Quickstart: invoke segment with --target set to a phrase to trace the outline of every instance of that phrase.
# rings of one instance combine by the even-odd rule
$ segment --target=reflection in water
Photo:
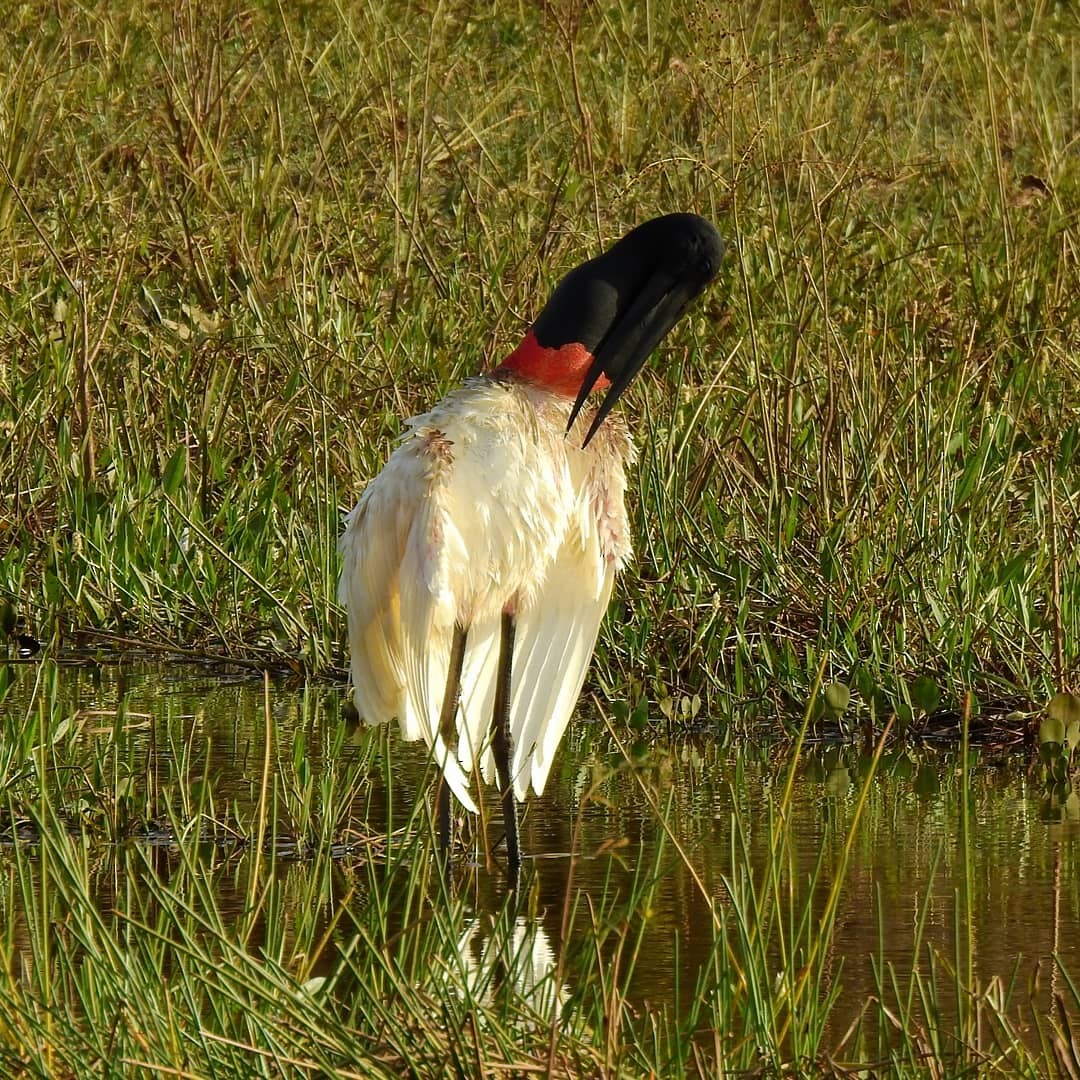
[[[509,938],[487,914],[469,916],[458,944],[464,988],[473,1000],[489,1005],[495,996],[510,988],[528,1005],[542,1023],[550,1023],[567,998],[566,986],[555,986],[557,960],[546,931],[540,922],[518,915],[513,920]],[[503,946],[508,939],[513,944],[509,950]]]
[[[483,1001],[511,986],[544,1018],[581,987],[574,980],[631,938],[634,958],[622,990],[630,1004],[666,1005],[684,1014],[716,947],[715,920],[733,925],[732,889],[758,887],[779,828],[789,848],[783,887],[791,912],[820,914],[843,857],[868,759],[847,745],[806,752],[789,818],[773,820],[788,765],[788,745],[656,740],[647,754],[628,766],[599,724],[573,724],[544,796],[530,803],[522,828],[527,859],[522,891],[536,917],[509,910],[500,872],[469,871],[458,947],[462,990]],[[955,754],[891,749],[872,785],[851,849],[823,975],[840,986],[830,1024],[840,1034],[889,979],[904,993],[912,972],[967,961],[980,986],[997,977],[1011,987],[1014,1009],[1050,1009],[1059,958],[1066,971],[1080,972],[1080,825],[1066,810],[1050,815],[1045,791],[1023,761],[975,761],[967,791],[970,846],[964,847],[961,810],[962,779]],[[88,834],[89,868],[102,910],[142,904],[141,919],[151,920],[153,899],[116,895],[138,877],[168,882],[178,854],[146,825],[169,816],[205,832],[204,869],[223,914],[241,916],[249,892],[250,840],[263,777],[265,714],[262,683],[170,668],[59,669],[48,729],[67,722],[50,751],[71,796],[70,821]],[[277,854],[272,867],[295,917],[331,926],[340,905],[361,909],[374,886],[362,870],[390,857],[405,831],[423,827],[432,775],[422,753],[381,729],[344,735],[339,688],[278,686],[271,691],[272,744],[267,826]],[[43,709],[39,679],[26,667],[6,708]],[[13,847],[0,848],[0,876],[17,926],[20,901],[10,890]],[[303,857],[324,833],[341,842],[338,860]],[[514,957],[492,947],[500,919],[511,919]],[[323,802],[328,772],[349,767],[351,779],[332,788],[333,804]],[[255,928],[247,942],[257,948],[266,934],[287,938],[288,928]],[[11,841],[19,822],[0,819],[0,839]],[[663,821],[649,807],[643,789],[660,799]],[[664,826],[675,835],[690,865],[676,852]],[[777,973],[788,962],[771,943]],[[98,807],[97,793],[123,791]]]

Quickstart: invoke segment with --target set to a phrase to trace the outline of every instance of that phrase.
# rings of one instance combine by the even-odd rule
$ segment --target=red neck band
[[[497,367],[495,371],[509,371],[552,392],[575,400],[593,360],[592,354],[581,343],[571,343],[555,348],[541,346],[531,329],[516,349]],[[601,373],[592,389],[601,389],[610,385],[608,378]]]

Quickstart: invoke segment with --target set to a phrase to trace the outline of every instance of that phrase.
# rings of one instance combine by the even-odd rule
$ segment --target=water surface
[[[261,796],[270,850],[286,888],[311,874],[325,877],[328,905],[367,902],[354,867],[400,841],[417,803],[430,798],[432,774],[420,749],[384,730],[344,733],[343,687],[274,681],[267,694],[259,677],[161,665],[61,666],[19,665],[17,682],[4,704],[12,732],[38,725],[52,733],[48,756],[71,800],[66,827],[86,833],[97,901],[105,911],[117,904],[116,889],[132,887],[121,865],[131,845],[160,847],[152,872],[168,876],[174,847],[170,821],[189,819],[205,840],[208,871],[227,860],[231,872],[214,874],[218,909],[241,911]],[[1077,859],[1080,820],[1049,801],[1038,772],[1026,759],[973,750],[967,784],[956,750],[891,748],[873,779],[854,837],[826,967],[840,988],[830,1025],[839,1034],[861,1011],[888,969],[902,987],[914,968],[967,963],[982,988],[1001,979],[1022,1027],[1026,1010],[1049,1011],[1060,977],[1055,961],[1080,973],[1080,890]],[[659,729],[627,755],[606,727],[583,716],[572,725],[544,796],[531,801],[522,825],[529,918],[519,917],[516,933],[531,955],[538,979],[566,952],[560,996],[573,992],[574,956],[589,945],[590,921],[573,919],[568,941],[561,940],[565,905],[591,901],[595,910],[618,912],[619,899],[648,891],[647,914],[637,916],[638,959],[626,989],[630,1002],[685,1011],[713,942],[714,914],[730,915],[735,845],[745,848],[755,881],[766,865],[790,763],[791,744],[727,738],[723,730],[670,739]],[[854,744],[820,743],[807,747],[798,765],[786,831],[790,846],[786,887],[795,911],[807,900],[807,882],[818,867],[813,910],[820,911],[847,843],[869,757]],[[462,951],[482,968],[487,948],[484,927],[504,906],[501,850],[489,870],[476,836],[459,852],[455,874],[472,916],[462,928]],[[10,771],[11,750],[2,748],[8,808],[1,822],[0,876],[10,871],[12,844],[33,845],[35,825],[19,808],[20,777]],[[319,806],[319,782],[332,755],[359,768],[347,805]],[[331,858],[310,855],[303,828],[331,829],[338,843]],[[501,832],[493,800],[487,835],[495,845]],[[263,784],[269,721],[271,771]],[[961,791],[968,791],[966,843]]]

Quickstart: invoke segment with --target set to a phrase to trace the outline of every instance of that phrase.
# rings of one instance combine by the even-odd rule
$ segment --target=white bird
[[[521,344],[492,373],[470,379],[427,413],[409,419],[400,443],[345,520],[339,598],[347,610],[355,706],[369,725],[398,719],[404,740],[424,739],[440,768],[439,841],[444,854],[450,846],[450,791],[468,811],[477,809],[469,778],[477,765],[486,783],[497,776],[502,799],[511,881],[516,884],[520,864],[515,799],[524,800],[530,787],[540,795],[583,683],[616,574],[631,553],[624,499],[625,468],[634,453],[626,423],[608,412],[655,347],[717,271],[724,246],[712,224],[695,215],[673,214],[648,221],[564,277]],[[585,403],[592,390],[611,386],[598,409]]]

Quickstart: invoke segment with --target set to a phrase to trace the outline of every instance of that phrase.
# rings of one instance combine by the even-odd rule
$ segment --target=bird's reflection
[[[511,992],[543,1021],[550,1021],[565,1002],[568,995],[566,985],[557,983],[557,958],[546,930],[539,920],[505,910],[499,917],[482,914],[467,917],[458,944],[460,964],[455,974],[460,980],[457,988],[480,1004],[491,1005]]]

